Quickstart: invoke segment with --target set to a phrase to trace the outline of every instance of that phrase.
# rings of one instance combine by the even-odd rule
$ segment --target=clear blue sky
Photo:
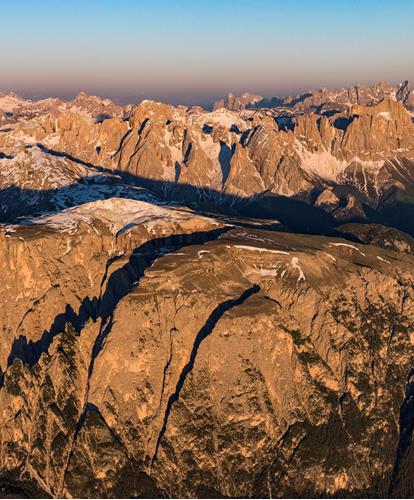
[[[283,0],[212,0],[206,1],[168,0],[0,0],[0,90],[12,90],[30,96],[56,95],[70,97],[82,89],[88,92],[129,101],[137,101],[145,96],[173,102],[207,102],[228,91],[239,92],[246,90],[269,96],[293,93],[320,86],[340,86],[361,82],[370,83],[384,79],[395,82],[405,79],[414,80],[414,0]]]

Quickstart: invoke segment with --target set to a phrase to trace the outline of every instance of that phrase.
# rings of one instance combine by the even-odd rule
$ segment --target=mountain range
[[[214,497],[393,497],[414,495],[411,469],[414,463],[413,348],[414,334],[414,92],[407,81],[398,86],[382,83],[336,90],[321,89],[293,97],[270,99],[247,93],[218,100],[210,110],[145,100],[135,105],[122,105],[81,92],[71,101],[52,98],[32,102],[13,93],[0,94],[0,236],[2,284],[0,326],[0,490],[5,497]]]

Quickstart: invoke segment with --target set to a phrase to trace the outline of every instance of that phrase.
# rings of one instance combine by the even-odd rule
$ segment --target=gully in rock
[[[180,393],[187,377],[191,371],[194,365],[199,347],[205,338],[211,334],[215,326],[224,313],[235,307],[240,305],[251,296],[260,292],[260,286],[255,284],[243,292],[239,297],[225,301],[218,305],[210,314],[206,322],[196,335],[190,357],[183,369],[178,380],[174,393],[169,396],[166,407],[162,426],[157,439],[154,452],[150,462],[152,466],[157,457],[159,447],[166,431],[169,416],[171,412],[173,404],[179,399]]]

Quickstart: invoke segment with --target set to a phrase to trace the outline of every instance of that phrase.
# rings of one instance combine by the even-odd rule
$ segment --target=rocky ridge
[[[71,104],[58,107],[35,118],[24,118],[0,130],[1,163],[7,178],[0,186],[7,191],[12,183],[15,189],[37,188],[27,177],[24,165],[33,164],[31,157],[35,156],[39,165],[56,162],[60,164],[56,171],[67,170],[68,163],[77,172],[71,181],[76,180],[81,168],[85,179],[104,181],[103,176],[128,176],[128,184],[144,185],[159,194],[181,201],[202,201],[216,207],[234,205],[255,205],[282,197],[298,200],[325,212],[339,221],[370,219],[374,210],[379,222],[386,222],[401,204],[409,205],[413,195],[414,123],[412,117],[401,102],[388,98],[373,106],[353,105],[345,112],[333,114],[301,113],[289,117],[251,110],[236,113],[221,108],[213,112],[144,101],[123,115],[102,119],[101,107],[96,105],[96,99],[81,95]],[[269,216],[279,216],[278,210],[273,209]],[[13,177],[6,174],[11,168],[14,172]],[[43,189],[39,177],[38,189]],[[25,161],[24,150],[29,154]]]

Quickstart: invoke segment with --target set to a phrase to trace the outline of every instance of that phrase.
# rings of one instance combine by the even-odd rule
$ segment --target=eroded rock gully
[[[95,206],[95,216],[86,218],[81,207],[39,219],[36,224],[5,226],[2,232],[3,326],[1,365],[4,380],[1,389],[0,465],[3,488],[28,494],[71,497],[168,496],[209,496],[382,495],[408,490],[412,417],[407,381],[412,368],[414,306],[412,256],[330,237],[297,235],[229,226],[185,210],[148,206],[145,202],[131,201],[126,217],[124,204],[110,199]]]

